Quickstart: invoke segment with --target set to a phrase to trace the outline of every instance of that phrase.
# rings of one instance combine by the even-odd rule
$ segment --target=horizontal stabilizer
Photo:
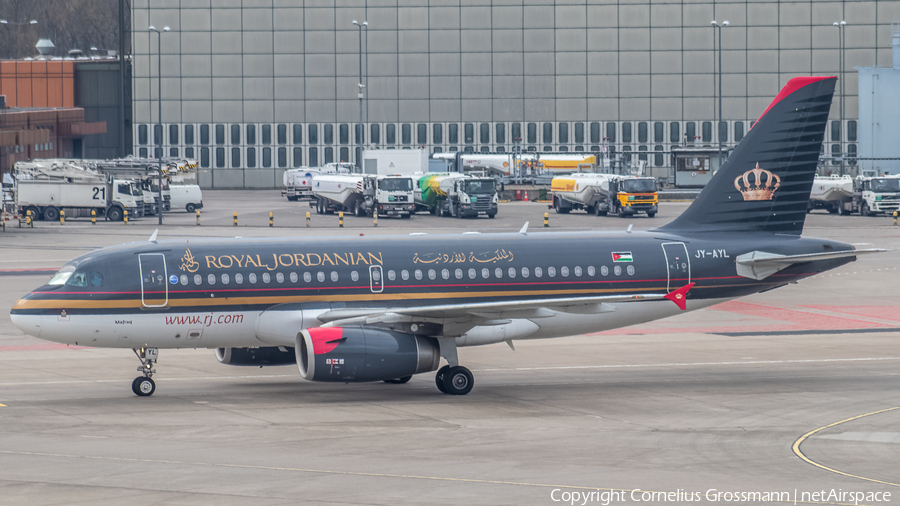
[[[738,256],[735,261],[738,275],[757,280],[762,280],[792,265],[805,262],[852,257],[862,254],[885,252],[885,249],[871,248],[873,249],[851,250],[792,255],[782,255],[760,251],[755,251]]]

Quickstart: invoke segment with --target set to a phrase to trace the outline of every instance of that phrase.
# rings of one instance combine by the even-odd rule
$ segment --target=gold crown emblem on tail
[[[758,162],[755,168],[747,171],[743,174],[735,178],[734,183],[735,188],[741,192],[744,201],[753,201],[772,200],[774,193],[780,186],[780,177],[767,170],[760,169]]]

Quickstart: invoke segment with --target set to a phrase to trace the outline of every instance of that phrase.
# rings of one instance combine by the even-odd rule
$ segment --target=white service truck
[[[141,189],[134,181],[99,178],[95,180],[82,179],[73,181],[41,179],[21,179],[17,181],[16,202],[20,215],[25,216],[28,210],[34,218],[52,221],[60,218],[60,210],[95,210],[97,216],[104,216],[111,221],[122,221],[127,210],[129,218],[143,215],[144,203]]]
[[[824,209],[831,213],[838,213],[844,205],[844,203],[852,200],[854,195],[853,188],[854,184],[853,179],[850,175],[846,175],[840,176],[833,175],[829,176],[815,176],[810,196],[807,212],[818,209]]]
[[[312,191],[312,179],[321,174],[348,174],[353,172],[354,166],[352,163],[344,162],[330,162],[321,167],[309,167],[305,166],[285,171],[283,178],[282,196],[287,198],[289,201],[308,200],[316,201]]]
[[[900,210],[900,175],[875,177],[857,176],[853,181],[853,195],[841,203],[840,212],[843,216],[857,211],[861,216],[872,216],[882,213],[891,214],[895,211]]]
[[[389,176],[377,176],[361,174],[322,174],[313,179],[313,196],[317,214],[324,214],[339,211],[348,211],[360,217],[376,212],[382,216],[398,216],[402,218],[409,218],[415,209],[412,178],[408,176],[393,175]]]
[[[610,213],[625,217],[640,213],[646,213],[648,217],[654,217],[658,211],[658,197],[656,179],[651,177],[626,176],[611,174],[589,173],[576,173],[570,175],[554,177],[551,183],[552,207],[557,213],[565,214],[573,210],[583,209],[590,214],[604,216]]]
[[[362,154],[363,164],[363,172],[367,174],[384,175],[391,175],[398,174],[407,175],[427,172],[429,165],[429,155],[427,150],[423,149],[365,149]]]

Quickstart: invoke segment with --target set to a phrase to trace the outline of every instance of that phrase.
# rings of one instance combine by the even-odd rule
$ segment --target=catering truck
[[[312,191],[315,200],[310,205],[315,204],[317,214],[332,213],[338,211],[348,211],[360,217],[377,212],[380,216],[395,216],[408,219],[414,212],[415,208],[412,177],[397,175],[378,176],[363,174],[321,174],[313,178]]]
[[[14,168],[16,175],[16,208],[23,217],[29,210],[35,219],[55,220],[59,218],[61,210],[68,210],[70,216],[74,216],[75,212],[84,211],[86,216],[92,209],[99,216],[103,216],[112,221],[119,221],[123,219],[127,210],[129,217],[142,216],[144,208],[143,195],[139,185],[135,180],[113,178],[104,174],[65,164],[44,167],[30,162],[18,162]]]
[[[475,176],[456,173],[424,175],[418,179],[416,198],[417,209],[426,209],[433,214],[441,216],[450,216],[462,218],[484,216],[494,218],[498,211],[499,198],[496,181],[492,178]]]
[[[611,174],[585,173],[577,173],[569,175],[554,177],[551,183],[552,208],[558,213],[563,214],[582,209],[598,216],[604,216],[610,213],[625,217],[632,216],[638,213],[645,213],[649,217],[654,217],[658,211],[658,199],[656,181],[653,177],[626,176]]]

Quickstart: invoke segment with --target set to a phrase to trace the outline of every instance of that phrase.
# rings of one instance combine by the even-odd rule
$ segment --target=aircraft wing
[[[872,248],[870,249],[856,249],[852,250],[793,255],[782,255],[760,251],[755,251],[738,256],[735,260],[738,275],[758,280],[762,280],[771,275],[792,265],[812,261],[851,257],[863,254],[885,252],[886,249]]]
[[[349,325],[366,325],[409,322],[442,324],[453,329],[450,333],[461,333],[470,328],[480,325],[503,325],[515,318],[541,318],[553,316],[558,312],[581,314],[594,314],[616,311],[612,303],[618,303],[665,299],[667,294],[661,293],[644,294],[517,300],[492,302],[468,303],[388,308],[380,308],[336,309],[325,312],[316,318],[323,322],[322,327],[335,327]]]

